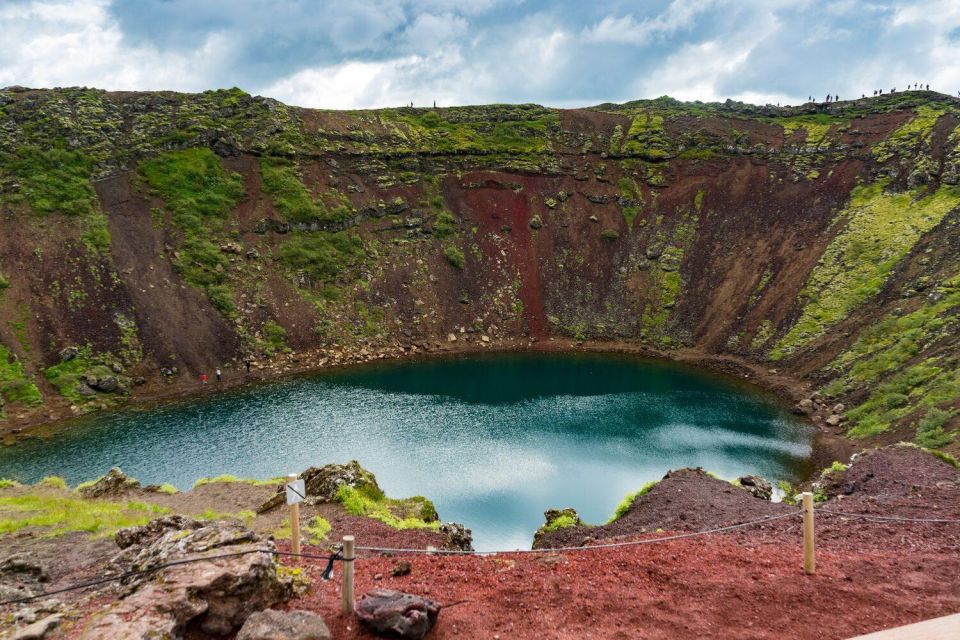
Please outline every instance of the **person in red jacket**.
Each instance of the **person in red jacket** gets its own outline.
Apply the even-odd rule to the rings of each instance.
[[[201,373],[201,374],[200,378],[202,383],[205,384],[207,383],[207,377],[206,373]]]

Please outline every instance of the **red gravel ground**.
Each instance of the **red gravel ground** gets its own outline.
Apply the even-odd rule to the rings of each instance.
[[[442,610],[431,638],[645,638],[839,639],[960,611],[960,477],[956,469],[919,450],[894,447],[866,454],[847,472],[823,483],[831,500],[817,507],[828,510],[902,517],[952,519],[954,523],[879,522],[822,514],[817,517],[817,574],[809,577],[802,572],[802,533],[798,516],[731,532],[644,545],[587,551],[499,555],[495,557],[407,557],[413,567],[409,577],[390,576],[398,558],[360,556],[356,568],[356,597],[374,588],[394,588],[455,606]],[[661,522],[674,524],[667,532],[628,537],[619,527],[595,528],[592,536],[597,543],[669,536],[669,530],[697,530],[784,512],[785,507],[729,492],[730,485],[694,472],[680,472],[667,477],[622,519],[650,531]],[[321,612],[337,639],[374,637],[358,628],[354,617],[340,614],[339,576],[329,583],[316,582],[310,594],[289,606]],[[318,577],[323,567],[305,563],[309,576]],[[358,545],[377,543],[358,538]],[[685,512],[691,516],[677,520],[676,515]]]

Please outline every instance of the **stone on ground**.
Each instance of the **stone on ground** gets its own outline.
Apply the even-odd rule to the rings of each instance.
[[[82,497],[88,499],[119,496],[140,487],[140,483],[136,480],[128,477],[118,468],[114,467],[104,476],[91,485],[78,489],[77,493]]]
[[[421,597],[393,590],[379,589],[370,592],[357,604],[356,614],[361,623],[376,634],[392,635],[413,640],[421,640],[435,624],[441,608],[439,604]]]
[[[331,635],[323,619],[318,615],[310,612],[300,611],[283,612],[272,610],[266,610],[252,614],[247,620],[237,636],[237,640],[331,640]]]

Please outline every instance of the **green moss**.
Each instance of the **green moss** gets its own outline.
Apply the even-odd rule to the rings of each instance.
[[[19,180],[20,188],[9,200],[14,202],[25,201],[34,212],[41,214],[61,213],[73,216],[93,215],[97,210],[97,197],[91,183],[92,165],[90,158],[78,151],[69,150],[60,145],[46,150],[36,146],[25,146],[6,156],[0,156],[0,163]]]
[[[29,494],[15,497],[0,497],[0,535],[13,533],[29,527],[44,528],[43,537],[56,537],[73,532],[87,532],[93,537],[103,537],[111,535],[121,528],[142,525],[159,516],[170,513],[169,509],[138,502],[117,503],[98,500],[86,500],[75,497],[56,497],[39,494]]]
[[[28,377],[21,362],[14,358],[13,354],[4,346],[0,344],[0,401],[0,409],[2,409],[3,401],[10,403],[17,403],[31,407],[39,406],[43,403],[43,399],[38,388]]]
[[[10,287],[10,282],[8,278],[1,273],[0,274],[0,295],[5,290]]]
[[[456,221],[453,215],[446,211],[441,211],[437,216],[432,227],[431,232],[433,236],[441,239],[446,238],[456,233],[457,229]]]
[[[606,523],[609,524],[619,519],[628,512],[636,499],[650,492],[660,481],[651,481],[643,485],[638,491],[628,494],[617,506],[614,513]]]
[[[274,353],[288,351],[285,339],[287,334],[285,329],[273,320],[268,320],[263,326],[262,331],[267,343],[267,355],[273,355]]]
[[[53,489],[66,490],[70,490],[64,478],[57,476],[46,476],[38,482],[36,486]]]
[[[87,376],[102,377],[109,377],[117,375],[111,369],[103,363],[103,359],[95,357],[89,345],[79,348],[77,356],[70,360],[58,363],[44,370],[44,376],[57,390],[62,396],[74,404],[81,405],[92,400],[80,394],[78,388],[81,380]]]
[[[614,229],[610,228],[606,228],[601,231],[601,238],[607,241],[613,241],[619,239],[620,235],[618,231]]]
[[[800,318],[771,352],[770,357],[777,360],[792,354],[822,335],[831,327],[847,317],[851,311],[880,291],[893,270],[910,251],[921,236],[935,227],[948,212],[960,204],[960,188],[945,186],[929,196],[917,191],[901,193],[884,193],[885,182],[881,181],[868,186],[858,186],[853,191],[850,204],[840,217],[846,224],[830,244],[810,276],[800,296],[805,303]]]
[[[0,478],[0,489],[10,488],[14,488],[22,486],[20,483],[15,480],[6,478]]]
[[[166,153],[141,163],[139,170],[144,181],[163,198],[170,212],[174,225],[182,231],[184,236],[175,264],[187,282],[205,291],[217,309],[229,317],[236,313],[232,295],[226,287],[227,274],[230,264],[214,240],[223,236],[223,221],[244,196],[243,180],[238,174],[227,174],[217,156],[208,148],[193,148],[185,150]]]
[[[246,478],[239,478],[229,474],[225,474],[214,477],[206,477],[198,479],[193,486],[194,489],[208,484],[221,483],[243,483],[255,486],[276,486],[285,480],[279,478],[263,480]]]
[[[84,223],[84,229],[81,237],[81,241],[88,250],[95,255],[101,255],[109,252],[111,246],[112,238],[108,226],[108,222],[106,216],[100,213],[96,213],[87,217]]]
[[[927,105],[920,105],[916,107],[914,117],[896,130],[885,140],[873,149],[872,154],[878,161],[883,162],[895,155],[906,155],[915,153],[918,146],[928,141],[937,120],[946,113],[945,110]]]
[[[633,119],[621,151],[623,155],[636,156],[648,160],[663,160],[672,156],[672,147],[664,129],[664,117],[658,114],[649,112],[639,112]]]
[[[555,518],[548,523],[541,527],[541,531],[546,532],[555,531],[561,529],[573,527],[578,524],[578,519],[570,514],[563,514],[556,518]]]
[[[401,500],[390,499],[370,484],[356,488],[342,485],[334,498],[351,515],[373,518],[397,529],[427,529],[438,530],[440,525],[433,503],[420,496]]]
[[[933,407],[920,419],[917,425],[917,433],[914,441],[921,446],[930,449],[937,449],[951,444],[956,439],[956,433],[946,432],[943,427],[956,413],[946,411]]]
[[[296,234],[286,240],[279,250],[279,261],[285,266],[299,272],[307,279],[310,286],[330,284],[336,281],[337,277],[349,267],[359,264],[364,254],[363,243],[359,236],[346,232],[331,233],[323,232]]]
[[[286,219],[297,222],[312,223],[340,222],[349,219],[355,213],[348,201],[336,195],[329,197],[330,205],[321,198],[314,198],[302,181],[296,163],[288,158],[266,156],[261,158],[260,165],[264,192],[270,195],[278,212]]]
[[[158,487],[158,491],[167,495],[173,495],[179,493],[179,491],[174,485],[167,483],[163,483]]]
[[[465,269],[465,256],[462,250],[455,246],[450,245],[444,248],[444,255],[449,263],[459,270]]]
[[[330,532],[332,528],[329,521],[319,516],[315,516],[309,520],[304,529],[308,536],[311,544],[316,545],[322,543]]]

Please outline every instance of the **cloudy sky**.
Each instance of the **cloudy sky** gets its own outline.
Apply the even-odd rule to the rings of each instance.
[[[0,0],[0,86],[92,86],[115,90],[169,89],[191,91],[233,86],[302,106],[337,108],[393,106],[408,103],[449,105],[500,102],[531,102],[564,107],[669,95],[686,100],[739,99],[754,102],[803,102],[808,95],[838,94],[843,98],[920,81],[954,96],[960,89],[960,0],[518,0]]]

